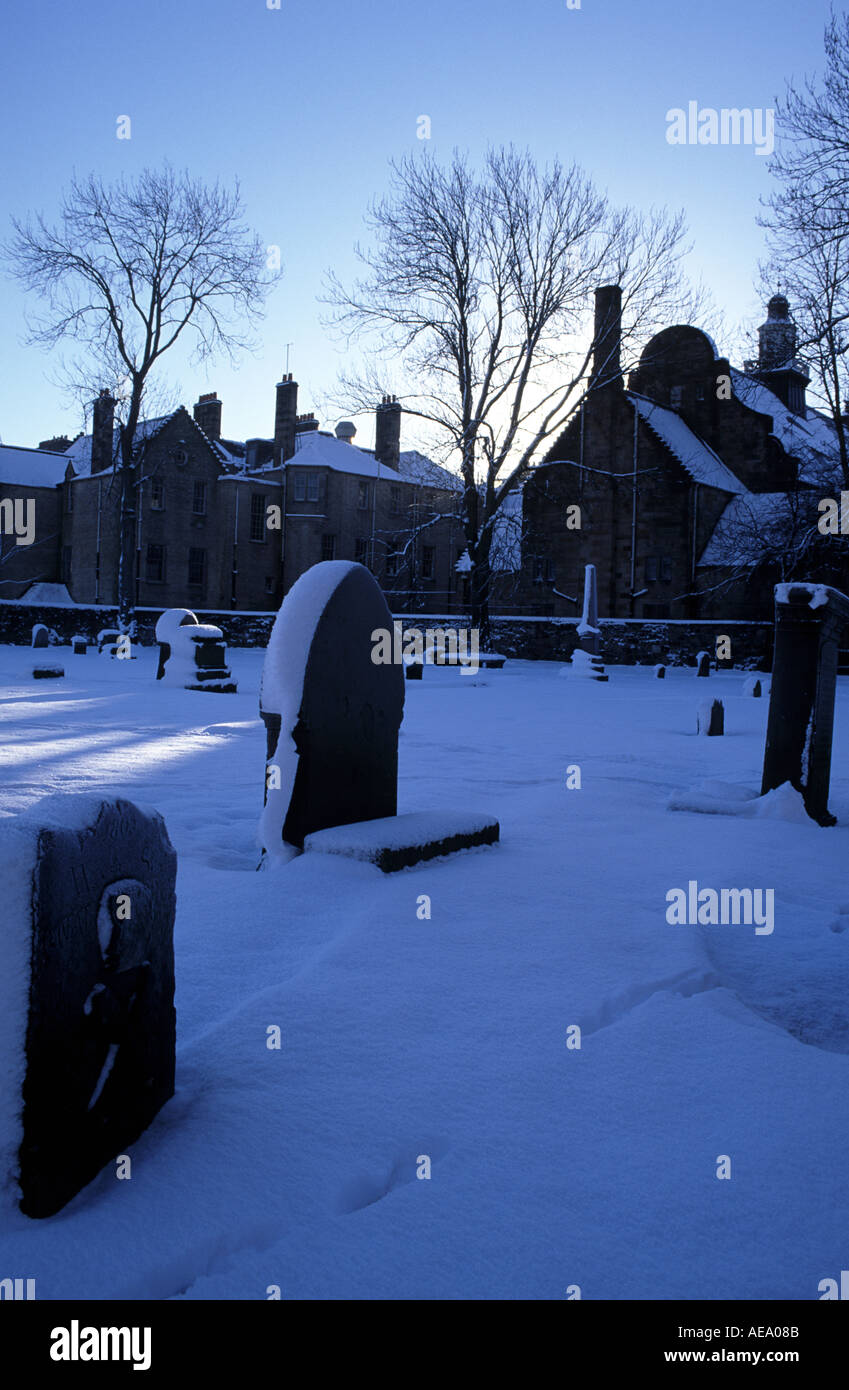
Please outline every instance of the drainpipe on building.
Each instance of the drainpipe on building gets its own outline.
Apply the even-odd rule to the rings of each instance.
[[[235,609],[237,604],[238,547],[238,530],[240,494],[239,487],[239,479],[234,483],[235,491],[234,524],[231,575],[231,609]]]
[[[286,526],[287,500],[287,471],[284,465],[281,471],[281,535],[280,558],[280,602],[286,593],[285,584]]]
[[[632,490],[631,548],[630,567],[629,604],[629,616],[634,618],[634,609],[636,578],[636,541],[637,519],[637,476],[638,454],[638,414],[636,403],[632,402],[634,411],[633,454]]]

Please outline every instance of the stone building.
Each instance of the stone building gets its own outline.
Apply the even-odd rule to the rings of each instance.
[[[140,608],[184,606],[194,609],[272,611],[302,572],[321,559],[357,560],[371,567],[394,605],[435,612],[455,604],[459,580],[454,568],[463,548],[456,477],[414,451],[401,451],[401,406],[387,397],[377,409],[375,449],[361,449],[354,444],[355,425],[342,421],[334,434],[321,430],[314,415],[297,413],[298,384],[289,375],[276,386],[274,435],[240,441],[222,437],[222,403],[214,392],[201,396],[190,415],[186,408],[140,423],[135,439],[135,531],[134,602]],[[117,602],[121,479],[114,399],[104,390],[93,405],[91,434],[48,443],[65,445],[64,451],[0,449],[3,515],[12,517],[16,497],[32,498],[38,526],[34,545],[23,546],[11,535],[3,535],[3,598],[20,598],[32,584],[50,582],[79,604],[112,605]]]
[[[742,372],[732,367],[707,334],[693,326],[668,327],[650,340],[625,385],[620,363],[621,289],[610,285],[597,290],[592,374],[584,402],[524,488],[523,570],[525,599],[545,615],[574,616],[585,563],[597,568],[600,617],[658,619],[771,617],[773,583],[791,577],[794,564],[809,576],[847,583],[842,553],[809,545],[818,499],[838,484],[836,434],[831,420],[806,405],[807,372],[795,357],[796,333],[785,298],[774,296],[760,331],[760,357]]]

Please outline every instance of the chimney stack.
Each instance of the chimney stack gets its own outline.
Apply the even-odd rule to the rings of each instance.
[[[193,406],[193,416],[195,421],[210,440],[216,441],[221,439],[222,403],[215,392],[199,395],[197,403]]]
[[[618,284],[598,287],[595,293],[594,347],[591,386],[623,386],[620,359],[622,290]]]
[[[297,410],[298,383],[293,380],[292,373],[287,373],[276,386],[276,401],[274,435],[273,463],[275,467],[292,457],[295,451],[295,430]]]
[[[397,471],[399,467],[400,453],[400,433],[402,408],[395,397],[385,395],[376,410],[375,458],[380,463]]]
[[[114,461],[114,414],[116,402],[108,389],[103,388],[93,404],[91,469],[92,474],[111,468]]]
[[[319,421],[313,412],[297,415],[294,425],[294,431],[296,436],[303,433],[317,431],[319,427]]]

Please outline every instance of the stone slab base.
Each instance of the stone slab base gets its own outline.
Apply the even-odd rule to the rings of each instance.
[[[398,871],[424,861],[474,847],[497,843],[500,835],[499,823],[488,815],[465,812],[417,812],[334,827],[307,835],[304,844],[305,851],[335,854],[372,863],[386,873]]]

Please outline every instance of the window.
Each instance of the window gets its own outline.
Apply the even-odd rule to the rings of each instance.
[[[165,504],[165,494],[164,479],[157,477],[151,479],[150,491],[151,493],[151,508],[155,510],[164,510]]]
[[[390,513],[397,516],[401,510],[401,489],[399,485],[392,485],[390,488]]]
[[[250,514],[250,541],[260,542],[266,540],[266,516],[264,495],[253,493],[251,497]]]
[[[205,515],[207,508],[206,498],[207,494],[206,482],[202,480],[194,480],[193,484],[192,505],[192,513],[195,515]]]
[[[296,502],[303,502],[306,498],[306,482],[305,475],[300,471],[295,471],[293,497]]]
[[[64,546],[62,554],[62,581],[66,586],[70,586],[71,580],[72,550],[72,546]]]
[[[307,500],[311,502],[319,502],[319,474],[309,473],[306,478],[307,488]]]
[[[435,570],[435,547],[431,546],[423,546],[422,553],[422,577],[426,579],[433,579]]]
[[[553,559],[547,559],[545,562],[545,579],[548,584],[553,584],[555,580],[555,567]]]
[[[202,587],[205,582],[206,560],[206,549],[190,547],[188,554],[188,584],[193,587]]]
[[[674,409],[680,409],[683,403],[683,396],[684,388],[680,385],[670,387],[670,406]]]
[[[389,577],[395,577],[399,574],[402,563],[402,557],[398,550],[394,548],[395,543],[393,541],[393,548],[388,550],[386,558],[386,575]]]
[[[159,544],[149,543],[147,547],[146,558],[146,578],[148,582],[158,583],[164,581],[165,575],[165,547]]]
[[[357,509],[367,509],[370,504],[370,485],[368,482],[358,481]]]
[[[358,537],[355,541],[355,559],[358,563],[367,564],[367,556],[368,544],[366,539],[362,537]]]
[[[671,558],[667,556],[647,558],[645,562],[645,582],[650,583],[659,581],[668,582],[672,576],[672,565]]]
[[[658,577],[658,562],[656,558],[650,558],[645,560],[645,579],[647,583],[656,582]]]
[[[172,456],[176,464],[181,467],[187,463],[188,459],[187,451],[183,447],[179,447],[174,450]]]
[[[275,591],[275,581],[273,576],[265,576],[265,593],[268,595],[273,595]]]
[[[533,582],[536,584],[542,584],[544,569],[543,570],[544,562],[540,557],[533,560]]]
[[[660,561],[660,576],[661,581],[667,581],[671,580],[672,574],[672,565],[670,557],[662,557]]]
[[[701,385],[697,385],[695,389],[695,398],[697,402],[703,402],[705,397],[704,387]]]
[[[335,559],[336,551],[336,536],[331,534],[326,534],[322,536],[321,551],[321,557],[322,561],[331,561]]]

